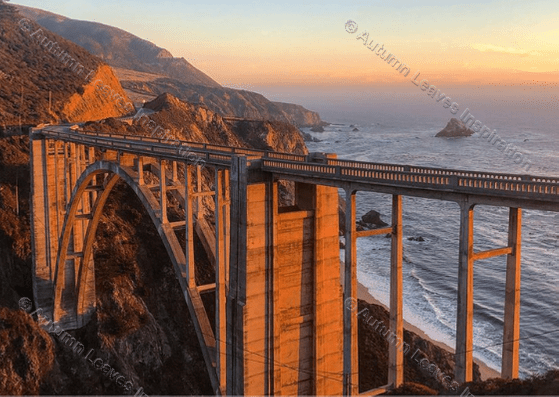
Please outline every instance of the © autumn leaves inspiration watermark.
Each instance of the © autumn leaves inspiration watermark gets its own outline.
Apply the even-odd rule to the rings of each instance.
[[[48,315],[44,314],[43,309],[39,308],[30,314],[33,305],[31,300],[25,296],[19,300],[19,306],[21,310],[29,314],[32,318],[36,314],[36,320],[41,328],[49,333],[53,334],[58,338],[62,345],[68,347],[76,356],[81,357],[85,350],[85,346],[60,327],[57,323],[52,321]],[[100,357],[95,358],[95,349],[90,349],[83,359],[90,363],[95,370],[104,372],[102,373],[113,381],[126,392],[131,392],[134,384],[126,378],[107,363],[104,363]],[[141,386],[136,393],[134,397],[147,397]]]
[[[388,344],[393,344],[406,355],[411,351],[411,346],[403,341],[395,332],[387,327],[382,320],[375,319],[369,313],[368,307],[357,313],[357,316],[362,319],[364,323],[369,324],[376,331],[387,340]],[[451,381],[452,377],[444,374],[436,364],[430,363],[428,357],[420,357],[425,354],[419,349],[415,349],[417,350],[412,354],[411,359],[416,362],[421,369],[428,372],[431,376],[440,381],[445,388],[455,392],[459,386],[459,382]],[[358,310],[358,300],[354,298],[347,298],[344,302],[344,309],[354,312]],[[472,396],[467,387],[463,392],[461,396]]]
[[[480,133],[479,137],[484,138],[491,144],[496,146],[503,154],[521,166],[527,171],[531,169],[532,162],[526,158],[524,154],[519,151],[519,148],[503,139],[498,135],[496,130],[492,130],[473,116],[467,107],[459,118],[464,124],[476,134]],[[362,44],[395,69],[406,78],[410,74],[410,69],[408,65],[403,63],[392,53],[387,54],[389,50],[385,49],[384,44],[369,38],[369,33],[365,30],[356,36],[356,40],[362,40]],[[443,108],[448,109],[453,116],[459,112],[459,105],[434,85],[429,83],[427,79],[419,80],[420,73],[419,69],[411,79],[412,83],[424,91],[438,103],[442,104]],[[352,35],[358,32],[358,24],[352,20],[348,20],[345,24],[345,30]]]

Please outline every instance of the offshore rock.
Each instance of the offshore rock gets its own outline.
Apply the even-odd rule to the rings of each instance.
[[[471,135],[475,132],[470,129],[461,121],[453,117],[448,123],[445,128],[438,133],[435,137],[466,137]]]

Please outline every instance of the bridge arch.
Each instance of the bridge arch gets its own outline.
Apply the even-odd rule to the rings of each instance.
[[[68,256],[69,245],[78,210],[81,204],[87,189],[97,175],[107,175],[101,191],[93,204],[85,235],[78,274],[77,287],[78,307],[83,307],[85,298],[85,286],[89,270],[87,264],[89,264],[93,253],[92,249],[98,225],[107,200],[114,187],[119,180],[124,181],[135,193],[148,213],[167,249],[170,258],[176,269],[182,258],[177,258],[177,253],[169,249],[169,236],[161,226],[161,220],[156,212],[160,212],[159,204],[149,189],[143,187],[138,184],[133,171],[112,162],[101,160],[87,167],[77,181],[72,193],[68,210],[64,221],[56,263],[54,289],[54,317],[56,321],[59,316],[62,303],[62,293],[65,268],[64,264]]]
[[[85,168],[75,183],[68,205],[62,228],[54,272],[53,299],[53,321],[60,321],[65,314],[63,295],[67,277],[65,273],[67,269],[66,262],[70,255],[71,239],[75,238],[74,227],[79,218],[88,218],[83,239],[81,257],[75,279],[76,284],[71,310],[75,312],[75,324],[82,327],[88,320],[87,316],[79,315],[85,312],[95,298],[95,294],[91,295],[91,288],[88,290],[88,278],[94,270],[93,257],[93,245],[100,220],[107,201],[118,181],[123,181],[132,189],[149,215],[166,249],[173,266],[195,327],[212,384],[217,385],[217,375],[215,371],[215,358],[207,347],[215,344],[215,338],[209,326],[207,314],[200,303],[199,294],[188,285],[186,271],[186,254],[162,210],[161,200],[155,196],[149,186],[139,181],[138,173],[135,169],[107,160],[99,160]],[[91,204],[89,214],[77,214],[87,196],[88,189],[98,190],[99,192]],[[105,176],[102,184],[92,184],[100,174]],[[158,177],[166,178],[163,170]],[[166,166],[162,163],[162,169]]]

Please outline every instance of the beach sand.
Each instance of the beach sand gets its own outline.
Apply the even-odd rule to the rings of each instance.
[[[422,338],[454,354],[455,349],[441,342],[436,341],[432,339],[426,334],[423,331],[404,320],[404,328],[407,330],[415,333]],[[388,311],[390,309],[377,300],[370,294],[365,286],[358,282],[357,294],[357,298],[365,301],[371,304],[375,304],[384,307]],[[497,377],[501,377],[499,373],[478,359],[474,359],[475,363],[479,365],[482,380]]]

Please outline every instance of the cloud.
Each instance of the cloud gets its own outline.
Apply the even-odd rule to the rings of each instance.
[[[471,44],[471,48],[484,52],[495,52],[513,55],[524,56],[537,56],[542,54],[536,51],[531,51],[510,47],[505,47],[497,46],[490,44]]]

